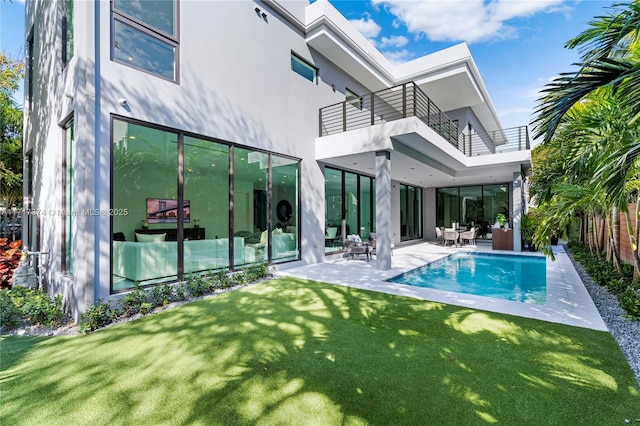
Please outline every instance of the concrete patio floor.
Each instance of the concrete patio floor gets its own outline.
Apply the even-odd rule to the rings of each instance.
[[[565,251],[562,246],[554,246],[555,262],[547,257],[547,292],[545,305],[517,302],[500,299],[385,282],[385,280],[456,252],[487,251],[498,253],[541,256],[541,253],[492,251],[490,245],[481,243],[476,246],[446,247],[430,242],[426,242],[407,246],[396,247],[393,252],[391,269],[387,271],[375,270],[375,257],[369,262],[363,257],[349,260],[341,257],[320,263],[287,269],[282,268],[276,271],[276,276],[288,276],[420,299],[483,310],[514,315],[598,330],[607,331],[606,326]]]

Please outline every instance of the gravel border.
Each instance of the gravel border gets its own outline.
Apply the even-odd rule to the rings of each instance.
[[[606,288],[594,282],[581,265],[573,257],[569,249],[565,244],[565,250],[572,262],[585,287],[590,295],[609,331],[613,336],[618,344],[635,376],[640,387],[640,320],[631,320],[626,318],[624,310],[620,307],[616,296],[608,292]]]

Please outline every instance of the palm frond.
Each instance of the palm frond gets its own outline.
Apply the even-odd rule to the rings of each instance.
[[[589,24],[589,28],[564,45],[570,49],[578,48],[581,53],[583,61],[588,62],[609,57],[619,57],[619,50],[624,51],[624,46],[629,40],[629,36],[636,36],[640,30],[640,4],[637,0],[629,3],[622,3],[611,5],[611,12],[605,16],[597,16]]]
[[[640,63],[623,59],[604,58],[589,63],[576,72],[563,73],[540,92],[544,95],[538,100],[539,104],[535,111],[538,117],[534,121],[534,138],[543,138],[544,142],[548,142],[553,136],[566,113],[578,102],[591,92],[601,87],[610,85],[617,89],[623,89],[619,85],[627,78],[633,77],[633,81],[640,77]],[[632,105],[634,113],[640,110],[640,101]],[[630,91],[638,89],[625,85],[624,90]]]

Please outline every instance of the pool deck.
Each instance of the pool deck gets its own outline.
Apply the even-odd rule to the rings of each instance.
[[[282,268],[276,271],[276,276],[290,276],[357,288],[483,310],[604,331],[608,331],[606,326],[565,251],[562,246],[554,246],[555,261],[547,258],[547,294],[545,306],[440,290],[417,287],[396,283],[385,282],[385,280],[456,252],[485,251],[496,253],[541,256],[541,253],[501,251],[492,251],[490,245],[481,243],[476,246],[452,247],[444,247],[435,243],[426,242],[408,246],[396,247],[393,252],[391,270],[381,271],[375,269],[375,258],[368,263],[364,257],[349,260],[340,257],[320,263],[287,269]]]

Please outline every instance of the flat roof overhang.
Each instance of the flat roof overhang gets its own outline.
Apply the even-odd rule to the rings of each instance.
[[[415,116],[391,122],[383,123],[366,128],[349,131],[333,135],[315,138],[316,160],[325,164],[369,175],[375,175],[375,152],[383,150],[391,151],[391,174],[392,179],[420,187],[440,187],[509,182],[513,181],[513,173],[518,173],[531,167],[530,150],[517,151],[475,156],[467,156],[449,143]]]
[[[479,119],[486,131],[501,129],[501,125],[475,63],[466,44],[462,43],[430,54],[399,65],[393,65],[343,16],[328,2],[318,1],[308,6],[306,10],[306,41],[308,45],[330,60],[373,92],[413,80],[441,110],[446,111],[470,107]]]

